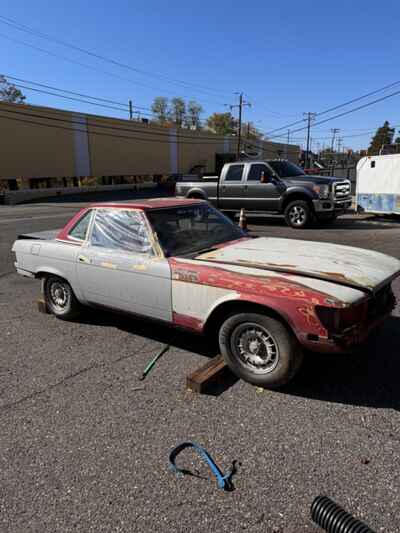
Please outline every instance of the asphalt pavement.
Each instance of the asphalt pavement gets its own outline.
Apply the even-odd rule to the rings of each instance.
[[[372,338],[362,352],[355,356],[308,355],[298,378],[279,393],[261,390],[243,382],[231,380],[208,395],[196,395],[185,390],[186,375],[216,353],[215,346],[200,338],[106,312],[89,311],[77,322],[65,322],[37,311],[39,282],[15,275],[10,247],[17,234],[61,227],[81,205],[77,203],[0,206],[0,529],[1,533],[108,532],[284,532],[295,533],[320,531],[309,519],[309,506],[316,495],[325,493],[376,531],[400,532],[399,504],[400,500],[400,358],[400,314],[398,310]],[[250,230],[256,234],[335,242],[377,250],[400,258],[400,223],[387,219],[347,216],[331,227],[292,231],[277,217],[250,217]],[[178,458],[178,464],[198,471],[199,477],[178,478],[167,469],[170,449],[184,440],[192,440],[204,445],[224,471],[236,463],[237,471],[233,479],[235,490],[227,493],[217,487],[204,464],[190,450]],[[138,380],[147,362],[166,342],[172,345],[143,382]]]

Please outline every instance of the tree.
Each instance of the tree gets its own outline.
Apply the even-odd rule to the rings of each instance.
[[[186,105],[183,99],[179,97],[174,97],[171,101],[169,112],[169,118],[171,121],[173,123],[180,127],[181,127],[185,120],[186,112]]]
[[[244,124],[243,123],[241,133],[242,137],[249,139],[261,139],[264,137],[262,133],[256,128],[252,122],[248,122]]]
[[[168,114],[168,101],[167,97],[159,96],[154,99],[152,106],[152,111],[157,118],[158,122],[163,123],[167,122]]]
[[[400,144],[400,136],[396,137],[394,141],[396,144]],[[400,133],[400,130],[397,132]]]
[[[201,127],[200,119],[200,115],[203,111],[203,107],[194,100],[190,100],[187,105],[187,113],[185,119],[185,125],[189,128],[196,129],[200,129]]]
[[[207,125],[210,130],[217,134],[222,135],[230,135],[237,132],[237,121],[229,111],[225,113],[213,113],[207,120]]]
[[[4,75],[0,75],[0,101],[3,101],[13,103],[23,103],[26,98],[19,89],[18,89],[12,84],[8,82]]]
[[[385,121],[382,127],[378,128],[374,136],[371,140],[370,145],[368,149],[368,155],[378,155],[382,145],[387,144],[392,144],[393,139],[395,131],[395,129],[390,127],[389,121]]]

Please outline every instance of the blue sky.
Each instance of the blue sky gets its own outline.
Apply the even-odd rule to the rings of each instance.
[[[0,23],[0,73],[104,98],[125,102],[132,98],[134,104],[149,108],[156,95],[190,97],[202,103],[205,117],[214,111],[224,112],[228,109],[224,104],[236,103],[235,91],[243,91],[253,107],[245,109],[244,119],[253,121],[261,130],[268,131],[302,119],[302,113],[308,111],[318,112],[386,85],[400,80],[400,2],[387,1],[381,6],[375,1],[302,1],[270,2],[255,0],[246,3],[221,0],[194,2],[151,0],[144,2],[122,0],[89,2],[76,0],[60,1],[11,2],[0,0],[0,14],[67,42],[131,66],[133,70],[117,66]],[[400,94],[348,116],[330,121],[313,129],[314,149],[329,141],[331,127],[340,128],[344,146],[358,148],[368,145],[370,135],[366,131],[374,129],[386,120],[400,127]],[[25,90],[29,103],[121,116],[125,114]],[[342,111],[400,89],[400,84],[392,89],[348,107]],[[24,45],[22,41],[50,52],[56,57]],[[304,139],[304,131],[291,135],[300,142]],[[87,67],[67,61],[58,56],[82,63]],[[182,80],[188,85],[184,86],[175,80]]]

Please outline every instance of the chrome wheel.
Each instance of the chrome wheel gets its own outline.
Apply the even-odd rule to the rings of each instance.
[[[61,280],[57,280],[50,283],[48,290],[49,297],[52,305],[57,311],[61,312],[66,309],[70,302],[71,294],[70,290],[69,285]]]
[[[232,349],[237,356],[241,364],[245,366],[254,373],[261,374],[266,374],[272,372],[276,367],[279,361],[279,350],[278,345],[270,332],[259,324],[251,323],[246,323],[238,325],[233,332],[231,341],[232,345]]]
[[[288,214],[289,216],[290,221],[292,225],[302,226],[305,222],[307,218],[307,214],[305,209],[302,206],[298,205],[294,205],[290,210]]]

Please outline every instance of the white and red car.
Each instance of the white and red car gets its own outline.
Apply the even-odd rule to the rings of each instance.
[[[400,260],[372,251],[330,244],[278,238],[251,238],[217,210],[201,200],[156,199],[120,204],[94,204],[78,212],[62,230],[20,236],[13,246],[17,271],[24,276],[43,278],[42,289],[48,310],[62,319],[75,318],[83,305],[105,307],[145,317],[198,333],[216,334],[222,354],[233,372],[247,381],[266,387],[278,387],[288,382],[300,367],[303,348],[318,352],[347,352],[367,338],[372,329],[390,314],[395,304],[390,282],[400,274]]]

